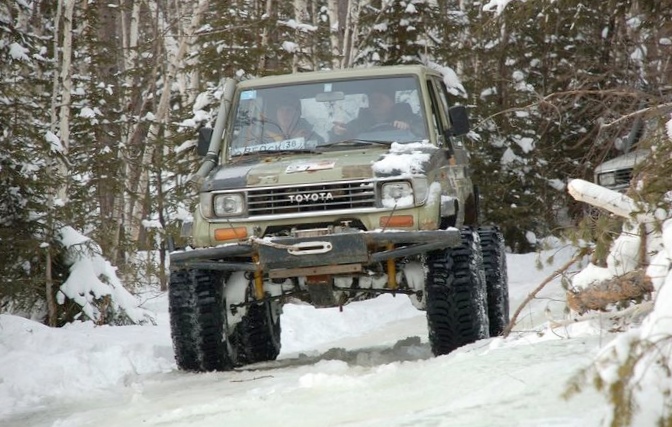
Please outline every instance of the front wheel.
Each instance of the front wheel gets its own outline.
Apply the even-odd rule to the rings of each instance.
[[[228,341],[228,328],[226,320],[225,305],[223,298],[223,281],[220,273],[204,270],[194,270],[190,269],[171,272],[169,287],[169,309],[172,341],[178,368],[182,370],[193,371],[233,370],[234,364]]]
[[[430,346],[434,355],[447,354],[459,347],[489,337],[489,325],[487,313],[487,297],[483,263],[478,234],[466,227],[462,232],[462,240],[460,246],[432,252],[427,255],[426,299]]]

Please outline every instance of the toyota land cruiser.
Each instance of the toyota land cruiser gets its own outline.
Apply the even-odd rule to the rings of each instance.
[[[338,307],[385,293],[407,295],[418,309],[426,311],[431,349],[436,355],[445,354],[458,347],[503,331],[509,316],[506,264],[503,237],[496,226],[478,226],[478,193],[471,178],[467,151],[461,138],[470,130],[464,106],[450,106],[448,90],[441,74],[426,67],[413,65],[315,72],[266,77],[244,81],[226,80],[215,126],[199,130],[199,151],[204,157],[203,164],[193,178],[199,185],[199,202],[191,224],[185,224],[190,246],[171,252],[169,294],[171,330],[178,368],[192,371],[228,370],[243,365],[276,359],[280,351],[280,321],[283,304],[300,300],[318,307]],[[385,122],[373,123],[371,92],[376,90],[387,91],[399,114]],[[279,117],[281,106],[297,116]],[[301,128],[293,134],[287,124]]]

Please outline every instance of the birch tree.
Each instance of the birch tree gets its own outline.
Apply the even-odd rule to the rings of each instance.
[[[202,17],[208,6],[208,0],[199,0],[188,27],[177,31],[176,34],[170,31],[168,23],[173,21],[170,17],[156,11],[159,18],[159,28],[165,29],[167,36],[164,40],[164,48],[167,55],[167,61],[165,65],[165,73],[161,76],[162,84],[159,101],[153,113],[141,159],[141,165],[147,165],[151,164],[156,149],[160,149],[158,142],[161,137],[161,128],[169,125],[170,115],[170,99],[172,92],[172,83],[176,78],[188,52],[187,48],[192,44],[191,39],[200,25]],[[137,241],[140,233],[140,229],[143,216],[143,199],[138,197],[131,203],[127,205],[128,233],[132,241]],[[149,173],[146,169],[139,174],[139,179],[131,184],[131,194],[145,194],[149,183]],[[177,49],[173,49],[171,41],[174,41]]]
[[[138,69],[138,44],[139,38],[141,1],[133,1],[130,14],[121,13],[121,38],[124,55],[123,68],[125,75],[124,87],[129,91],[136,86],[138,79],[132,71]],[[124,224],[125,206],[130,203],[130,198],[125,190],[130,186],[125,181],[123,186],[117,187],[109,213],[110,223],[115,225],[108,228],[111,232],[109,241],[108,252],[111,258],[115,263],[119,258],[119,247]],[[130,165],[125,160],[125,143],[124,147],[120,147],[117,152],[117,161],[121,169],[120,178],[127,179],[131,176],[130,171]],[[133,127],[129,135],[135,135],[139,130],[139,120]],[[132,102],[132,94],[127,101]],[[124,0],[120,0],[121,5]]]
[[[52,189],[48,201],[48,221],[47,228],[49,241],[54,242],[58,230],[63,224],[54,211],[68,202],[68,180],[69,172],[68,157],[70,145],[70,106],[72,85],[71,80],[72,32],[72,24],[75,0],[59,0],[57,6],[54,41],[54,63],[58,65],[58,73],[54,73],[51,112],[52,121],[51,126],[52,130],[49,134],[50,149],[55,153],[54,163],[52,172],[57,186]],[[52,248],[48,246],[46,250],[45,289],[45,295],[48,312],[48,325],[57,326],[57,305],[55,299],[55,292],[53,272],[54,261]],[[62,19],[63,24],[62,39],[58,30]],[[58,124],[55,120],[58,110]],[[59,59],[59,51],[62,53]]]
[[[329,21],[329,33],[330,49],[332,56],[331,64],[333,69],[337,69],[341,68],[345,54],[343,50],[344,41],[342,36],[344,24],[340,18],[340,7],[344,2],[339,0],[327,0],[327,9]],[[347,9],[348,0],[346,0],[344,5]]]
[[[370,2],[365,0],[361,2],[354,0],[342,0],[342,5],[346,8],[343,41],[343,52],[341,60],[341,68],[348,68],[353,66],[356,57],[359,52],[357,43],[359,32],[359,27],[360,7],[365,7]]]

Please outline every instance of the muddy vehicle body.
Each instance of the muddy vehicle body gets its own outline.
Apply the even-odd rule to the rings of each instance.
[[[172,337],[179,369],[199,371],[223,370],[276,358],[280,350],[280,321],[283,303],[300,300],[318,307],[339,307],[385,293],[408,296],[416,307],[427,312],[430,344],[435,355],[445,354],[465,344],[500,333],[508,321],[508,296],[504,243],[497,227],[478,225],[478,194],[470,175],[467,152],[460,138],[469,131],[465,107],[451,106],[442,75],[423,66],[395,66],[274,76],[239,82],[229,79],[224,88],[218,117],[213,129],[200,129],[199,150],[205,159],[195,178],[200,181],[199,205],[186,229],[191,246],[171,252],[169,298]],[[370,125],[373,91],[387,92],[401,115]],[[278,109],[291,105],[301,116],[290,121],[301,130],[293,135],[282,126]],[[350,129],[337,135],[334,122]]]

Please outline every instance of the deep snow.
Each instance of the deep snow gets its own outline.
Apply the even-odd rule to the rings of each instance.
[[[108,327],[82,323],[55,330],[19,317],[0,315],[0,425],[5,426],[270,426],[597,426],[608,410],[603,397],[590,388],[571,400],[561,398],[568,381],[578,370],[591,364],[600,349],[613,339],[607,321],[578,322],[567,327],[551,329],[549,320],[564,318],[564,291],[556,278],[523,312],[515,332],[506,339],[490,338],[462,348],[446,356],[433,358],[429,349],[425,316],[411,305],[406,296],[386,296],[345,306],[343,311],[299,305],[286,305],[282,320],[283,350],[277,362],[256,365],[232,372],[196,374],[176,371],[171,345],[165,295],[148,293],[144,307],[157,312],[157,325]],[[548,275],[573,256],[573,248],[565,247],[537,254],[508,255],[512,310]],[[534,265],[553,255],[553,263],[538,270]]]

